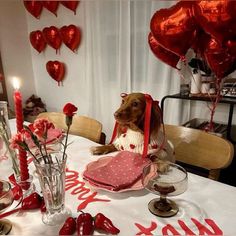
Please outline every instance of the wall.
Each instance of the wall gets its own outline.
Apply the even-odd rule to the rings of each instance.
[[[10,107],[13,109],[13,96],[12,77],[15,76],[20,78],[21,82],[21,91],[23,95],[24,100],[28,98],[31,95],[36,93],[34,81],[34,77],[32,65],[32,61],[30,47],[27,37],[28,33],[27,24],[27,20],[24,8],[21,1],[0,1],[0,50],[1,54],[4,73],[6,81],[6,85],[8,94],[8,99]]]
[[[88,105],[88,101],[86,98],[85,90],[83,88],[86,84],[84,73],[85,64],[84,60],[85,56],[85,42],[84,15],[83,3],[80,3],[77,9],[77,13],[76,15],[70,10],[60,4],[57,13],[57,17],[46,9],[44,8],[39,20],[27,13],[28,31],[29,32],[37,30],[41,30],[45,27],[55,26],[59,29],[63,26],[73,24],[81,28],[82,34],[82,39],[79,47],[77,53],[72,52],[66,45],[62,43],[59,53],[56,54],[56,50],[47,45],[46,49],[40,54],[32,47],[31,48],[32,59],[34,75],[36,79],[35,83],[38,95],[46,102],[47,108],[50,111],[58,111],[62,109],[63,105],[67,102],[71,102],[79,106],[80,114],[86,113]],[[46,70],[46,62],[55,60],[62,61],[66,67],[65,79],[62,86],[58,86],[57,82],[50,77]]]

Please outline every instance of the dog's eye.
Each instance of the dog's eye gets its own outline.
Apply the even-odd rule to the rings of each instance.
[[[137,107],[138,106],[138,102],[133,102],[132,105],[133,107]]]

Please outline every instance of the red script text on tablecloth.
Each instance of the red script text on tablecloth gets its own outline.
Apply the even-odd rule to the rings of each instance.
[[[151,232],[153,231],[157,229],[157,225],[155,222],[151,221],[151,226],[149,227],[145,227],[139,223],[135,223],[136,227],[140,230],[139,231],[136,235],[143,235],[141,234],[148,235],[157,235],[155,234],[162,235],[173,235],[177,236],[186,235],[213,235],[222,236],[223,232],[215,222],[211,219],[205,219],[205,222],[210,226],[212,230],[211,230],[194,218],[191,218],[192,222],[194,223],[197,228],[199,232],[195,233],[186,225],[184,221],[178,219],[178,223],[184,232],[180,232],[175,229],[175,227],[170,224],[166,225],[159,229],[162,231],[162,234],[158,233],[155,231],[155,233]]]
[[[78,172],[73,170],[69,170],[69,168],[66,168],[66,181],[65,189],[66,191],[71,190],[73,191],[69,192],[73,195],[78,195],[78,200],[82,200],[82,202],[77,206],[77,210],[81,210],[85,208],[86,208],[87,205],[93,202],[107,202],[111,201],[109,199],[95,198],[96,197],[98,193],[96,192],[91,192],[91,190],[89,188],[85,187],[85,182],[81,181],[78,180],[79,176],[79,174]]]

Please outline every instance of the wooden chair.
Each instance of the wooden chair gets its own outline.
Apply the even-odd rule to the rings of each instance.
[[[105,143],[104,136],[105,135],[102,131],[102,124],[98,121],[94,119],[84,116],[82,116],[74,115],[72,125],[71,125],[69,133],[72,134],[81,136],[89,139],[93,141],[101,144]],[[37,118],[47,118],[53,123],[54,123],[55,127],[65,130],[67,129],[67,127],[65,123],[65,116],[63,113],[57,112],[43,112],[38,115]]]
[[[202,168],[208,171],[208,178],[218,180],[220,174],[220,170],[227,167],[231,164],[234,154],[234,148],[232,144],[227,140],[218,136],[199,130],[190,128],[187,128],[183,126],[165,125],[165,132],[167,137],[173,144],[175,148],[175,154],[176,162],[183,163],[188,165],[197,167]]]

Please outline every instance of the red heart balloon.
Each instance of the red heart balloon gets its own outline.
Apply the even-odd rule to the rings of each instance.
[[[57,16],[57,12],[56,14],[58,8],[59,2],[60,1],[43,1],[43,7],[44,7],[51,12]]]
[[[70,48],[73,52],[74,51],[78,48],[80,42],[81,36],[80,29],[74,25],[71,25],[67,26],[63,26],[60,30],[60,34],[62,39],[66,46]]]
[[[169,51],[164,48],[159,44],[158,43],[152,34],[153,33],[149,33],[148,39],[149,45],[152,51],[157,58],[161,60],[165,63],[175,68],[180,58],[179,56],[175,54],[170,51]]]
[[[73,11],[75,15],[76,13],[76,9],[79,3],[79,1],[60,1],[62,5],[63,5],[67,8]]]
[[[34,1],[24,1],[24,5],[28,12],[30,12],[35,18],[39,19],[39,17],[42,11],[42,1],[32,0]]]
[[[65,72],[65,66],[62,62],[56,61],[48,61],[46,65],[46,67],[47,71],[52,78],[58,82],[58,86],[60,86],[60,84],[63,79]]]
[[[196,37],[191,47],[195,52],[196,53],[200,55],[203,55],[204,53],[205,47],[208,41],[208,38],[211,36],[207,34],[202,30],[199,30],[196,35]]]
[[[30,34],[30,41],[33,47],[40,53],[44,50],[46,46],[46,42],[43,36],[43,33],[41,31],[37,30],[38,31],[32,31]]]
[[[61,4],[65,6],[67,8],[73,11],[75,15],[76,13],[76,9],[79,3],[79,1],[61,1]]]
[[[194,11],[194,14],[198,23],[199,23],[206,33],[210,34],[212,37],[216,38],[219,43],[222,43],[229,38],[236,36],[236,26],[234,18],[233,20],[233,15],[235,18],[235,9],[236,11],[235,1],[233,1],[230,4],[231,0],[212,0],[204,1],[206,0],[202,0],[200,1],[194,1],[193,7]],[[230,9],[233,9],[233,5],[234,7],[234,12],[230,13]]]
[[[236,68],[236,57],[231,55],[229,52],[228,48],[224,48],[226,47],[221,45],[216,39],[209,37],[209,38],[204,51],[204,56],[208,64],[211,69],[219,79],[221,79],[233,72]]]
[[[168,9],[162,9],[157,11],[152,17],[150,25],[151,31],[153,35],[159,44],[168,50],[174,53],[183,58],[185,58],[184,56],[192,44],[196,35],[197,27],[195,20],[192,13],[192,1],[180,1],[175,5]]]
[[[55,26],[50,26],[52,27],[47,27],[43,29],[43,34],[46,41],[49,45],[55,49],[56,49],[56,53],[59,48],[60,48],[62,41],[60,36],[59,31]]]

